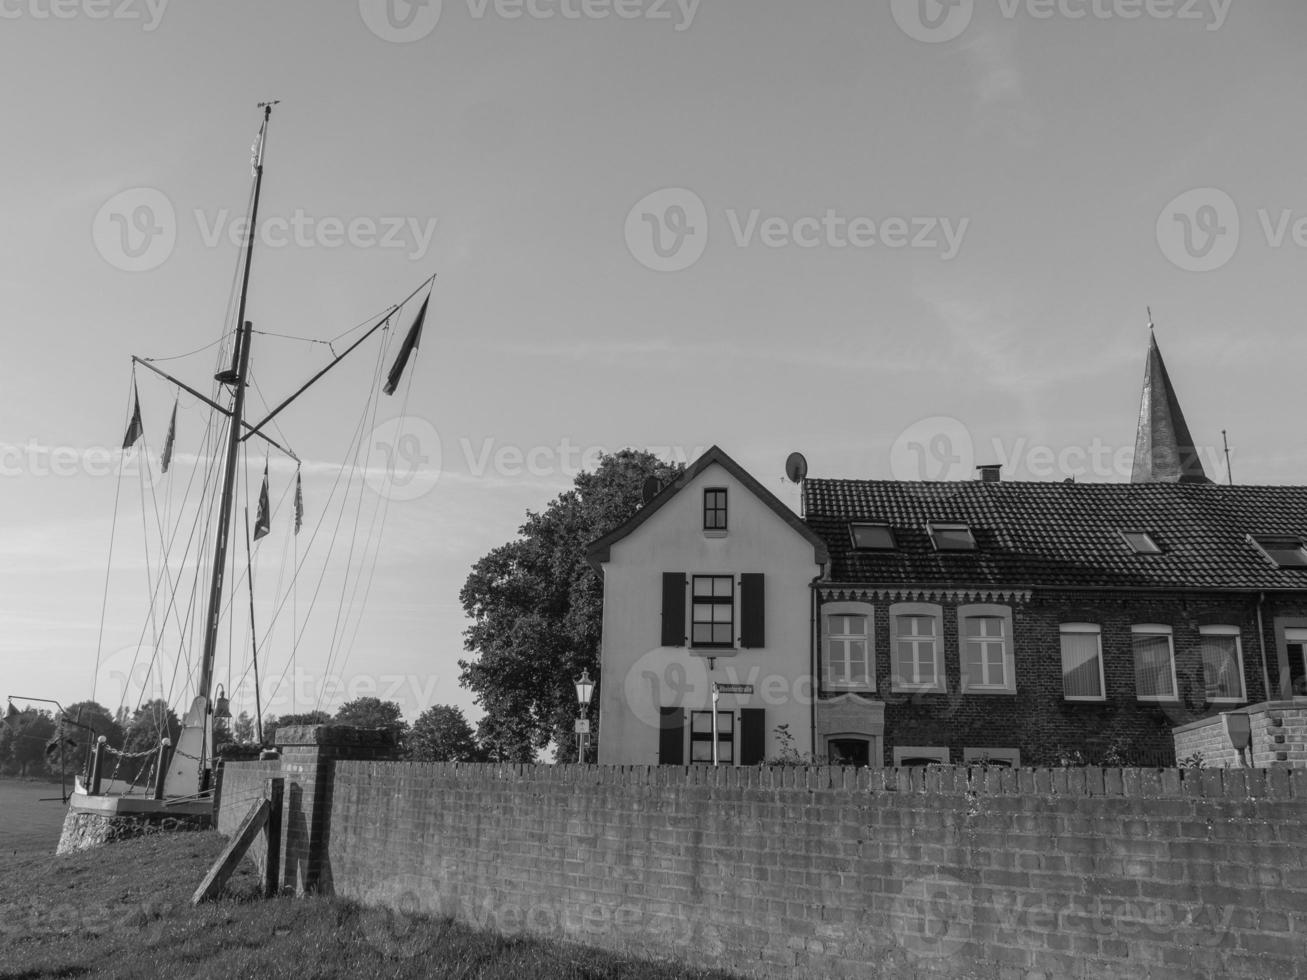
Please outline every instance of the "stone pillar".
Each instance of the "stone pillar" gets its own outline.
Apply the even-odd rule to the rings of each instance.
[[[398,758],[398,744],[395,732],[383,729],[364,729],[340,725],[279,727],[274,740],[281,756],[281,774],[285,779],[281,836],[282,888],[301,895],[310,892],[332,893],[332,880],[328,851],[335,761],[342,760],[380,761]]]

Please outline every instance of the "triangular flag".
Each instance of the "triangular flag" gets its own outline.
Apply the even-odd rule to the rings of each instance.
[[[395,362],[390,371],[383,390],[388,395],[393,395],[396,390],[406,365],[412,353],[418,347],[430,297],[429,293],[421,307],[401,347]]]
[[[13,705],[12,701],[9,701],[4,718],[4,723],[11,727],[14,732],[18,730],[20,721],[22,717],[22,713]]]
[[[134,390],[134,411],[125,436],[122,449],[130,449],[143,434],[143,426],[139,401],[139,395]]]
[[[270,532],[270,518],[268,472],[268,467],[265,459],[265,467],[259,501],[253,538],[257,541]]]
[[[172,458],[175,436],[177,413],[177,404],[175,400],[169,427],[162,454],[161,463],[161,472],[167,473]]]
[[[302,526],[303,514],[303,506],[302,487],[300,473],[297,471],[294,501],[295,522],[294,527],[296,535],[300,532]]]

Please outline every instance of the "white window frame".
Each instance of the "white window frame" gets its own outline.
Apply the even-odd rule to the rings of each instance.
[[[876,687],[875,626],[875,607],[871,603],[859,602],[831,602],[821,606],[823,631],[822,642],[823,689],[833,692],[874,692]],[[830,629],[830,618],[834,616],[864,616],[867,624],[867,632],[865,636],[866,662],[866,680],[864,684],[854,681],[838,683],[834,681],[831,669],[831,646],[834,635]]]
[[[1218,625],[1199,626],[1200,642],[1200,655],[1202,639],[1209,636],[1234,637],[1235,659],[1237,668],[1239,689],[1237,697],[1207,697],[1208,704],[1241,704],[1247,701],[1242,647],[1241,630],[1238,626]],[[1207,665],[1205,659],[1203,663],[1204,679],[1204,692],[1207,686]]]
[[[1059,624],[1059,641],[1061,670],[1063,681],[1063,700],[1084,703],[1100,703],[1106,701],[1106,689],[1101,625],[1095,623],[1079,622],[1070,622]],[[1066,694],[1066,672],[1065,655],[1061,647],[1061,637],[1066,634],[1095,635],[1097,646],[1097,657],[1100,693],[1098,696],[1075,696]]]
[[[950,751],[948,747],[899,746],[893,749],[893,758],[895,767],[901,766],[904,758],[934,758],[941,764],[950,764]]]
[[[1164,624],[1149,623],[1131,625],[1132,649],[1132,666],[1135,680],[1137,701],[1148,703],[1173,703],[1180,700],[1177,674],[1173,627]],[[1134,636],[1166,636],[1168,645],[1172,685],[1171,695],[1142,695],[1138,689],[1138,671],[1139,665],[1133,648]]]
[[[889,611],[891,638],[890,660],[891,672],[891,690],[905,692],[948,693],[943,652],[944,646],[942,609],[938,604],[920,603],[899,603],[891,606]],[[935,681],[931,683],[920,683],[905,680],[899,673],[899,641],[906,638],[899,635],[899,618],[903,616],[930,618],[934,619],[934,653]]]
[[[1012,609],[1008,606],[993,604],[970,604],[957,607],[957,627],[960,676],[960,691],[966,692],[1016,695],[1015,668]],[[968,682],[966,653],[969,640],[966,629],[967,620],[975,618],[989,618],[1001,620],[1003,632],[1001,639],[1004,680],[1003,684],[972,684]]]
[[[969,747],[963,749],[963,760],[964,764],[980,763],[986,760],[1007,761],[1013,769],[1020,768],[1020,750],[1011,748],[991,748]]]

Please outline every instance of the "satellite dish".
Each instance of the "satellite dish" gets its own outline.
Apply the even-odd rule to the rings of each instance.
[[[790,454],[786,461],[785,468],[786,476],[792,483],[799,484],[806,478],[808,471],[808,464],[806,459],[799,451]]]
[[[642,503],[647,506],[661,490],[661,483],[657,477],[651,475],[644,481],[642,489]]]

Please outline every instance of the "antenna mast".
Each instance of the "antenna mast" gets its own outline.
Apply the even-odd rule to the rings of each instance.
[[[1223,429],[1222,433],[1224,448],[1224,452],[1227,469],[1227,477],[1228,485],[1233,486],[1233,479],[1230,458],[1230,448],[1228,442],[1227,430]]]

